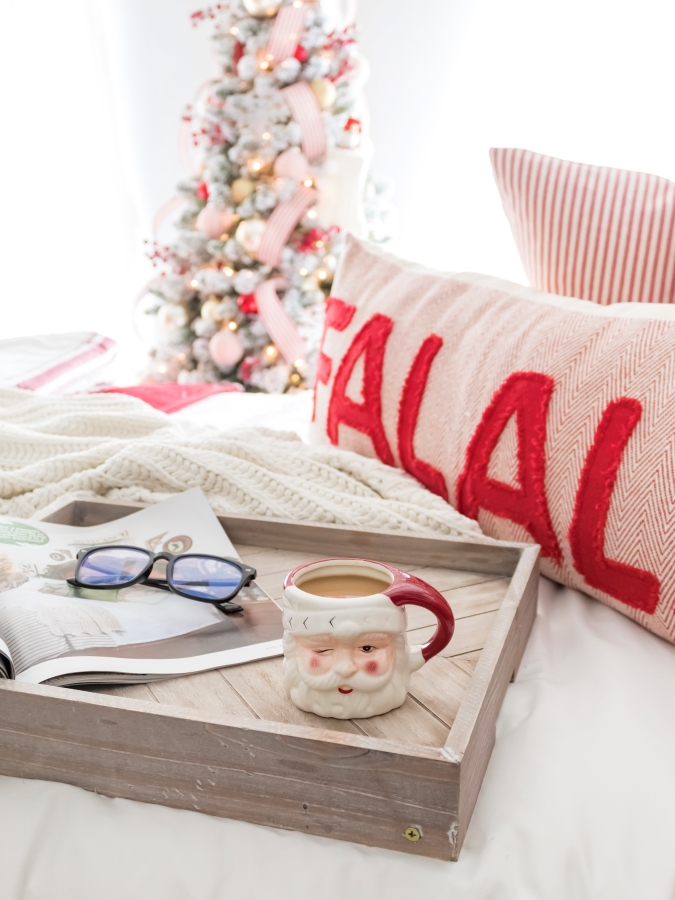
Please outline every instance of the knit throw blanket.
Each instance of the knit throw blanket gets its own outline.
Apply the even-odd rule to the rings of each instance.
[[[230,513],[366,527],[374,529],[462,536],[488,543],[477,523],[464,517],[409,476],[372,459],[331,447],[305,445],[295,434],[258,428],[227,432],[211,427],[198,429],[175,421],[134,398],[112,394],[71,397],[42,397],[18,389],[0,388],[0,514],[29,518],[47,506],[55,508],[74,498],[153,502],[192,487],[201,487],[216,513]]]

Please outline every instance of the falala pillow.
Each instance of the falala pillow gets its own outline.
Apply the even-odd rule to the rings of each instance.
[[[673,642],[675,636],[675,306],[623,304],[604,307],[475,274],[446,275],[401,262],[350,238],[327,307],[324,336],[318,361],[313,441],[340,446],[403,468],[466,515],[476,518],[486,533],[500,539],[540,543],[544,572],[559,581],[583,590]]]
[[[661,177],[640,172],[572,162],[514,148],[492,148],[490,154],[497,185],[525,271],[531,284],[543,290],[605,304],[627,301],[636,302],[671,303],[675,301],[675,183]]]

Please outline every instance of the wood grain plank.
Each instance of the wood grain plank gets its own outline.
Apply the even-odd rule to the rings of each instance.
[[[449,645],[439,655],[443,657],[451,657],[482,649],[493,624],[498,611],[493,611],[456,620],[454,635]],[[425,627],[408,631],[408,639],[411,644],[424,644],[431,638],[437,626],[425,626]]]
[[[402,706],[383,715],[354,720],[364,733],[373,737],[431,747],[443,747],[449,732],[449,725],[437,718],[409,695]]]
[[[219,675],[230,685],[261,719],[277,722],[305,725],[312,728],[327,729],[339,732],[358,734],[364,733],[350,721],[319,717],[297,709],[287,696],[283,680],[282,659],[273,658],[219,670]]]
[[[455,664],[454,660],[437,656],[428,661],[423,668],[412,676],[410,690],[413,697],[450,729],[454,721],[471,679],[471,674],[462,667]]]
[[[488,581],[495,580],[496,576],[486,573],[479,573],[437,566],[433,567],[425,566],[420,567],[414,566],[405,567],[402,563],[400,567],[430,584],[441,592],[452,590]]]
[[[258,575],[256,579],[260,584],[260,577],[272,575],[277,575],[282,583],[287,573],[304,563],[312,561],[318,558],[315,554],[282,550],[267,549],[260,553],[256,553],[242,557],[243,560],[256,568]]]
[[[269,548],[264,546],[238,543],[233,541],[237,553],[242,560],[256,556],[264,553],[269,552]]]
[[[201,711],[247,718],[256,718],[255,714],[228,682],[223,679],[216,670],[151,683],[149,687],[152,694],[159,703],[188,708]]]
[[[157,702],[157,699],[152,692],[148,684],[132,684],[130,685],[92,685],[79,687],[78,690],[86,690],[108,695],[152,702]]]
[[[465,654],[457,655],[452,657],[453,662],[462,668],[467,672],[472,675],[475,670],[478,661],[482,650],[475,651],[471,651]]]
[[[490,611],[497,610],[501,604],[510,584],[510,579],[496,579],[460,588],[445,590],[441,592],[451,607],[456,620]],[[435,624],[436,620],[434,615],[429,611],[419,607],[407,606],[406,610],[408,621],[408,630]]]

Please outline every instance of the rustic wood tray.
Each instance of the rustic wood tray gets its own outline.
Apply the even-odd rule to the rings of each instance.
[[[0,682],[0,774],[67,782],[102,794],[155,803],[449,860],[457,859],[494,744],[496,719],[508,684],[519,665],[535,614],[538,578],[538,547],[517,544],[484,545],[451,538],[433,538],[224,515],[220,520],[244,560],[258,568],[258,581],[273,598],[280,598],[284,573],[305,560],[333,555],[364,556],[394,563],[432,583],[450,602],[458,624],[449,647],[412,676],[411,691],[403,707],[382,716],[349,721],[324,719],[297,710],[284,695],[280,657],[147,685],[81,690]],[[114,520],[139,507],[78,500],[51,514],[46,521],[83,526]],[[427,611],[408,607],[411,642],[423,643],[436,626]]]

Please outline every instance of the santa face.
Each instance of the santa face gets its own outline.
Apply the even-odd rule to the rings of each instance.
[[[300,708],[320,715],[341,718],[363,717],[378,714],[401,705],[406,698],[409,674],[407,646],[401,633],[366,632],[355,635],[294,635],[287,633],[284,639],[285,681],[292,700]]]

